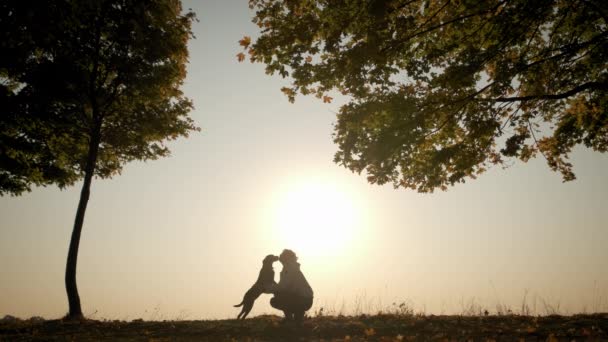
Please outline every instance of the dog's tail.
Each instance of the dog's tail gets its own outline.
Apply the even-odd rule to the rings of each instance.
[[[236,305],[233,306],[235,307],[241,307],[243,305],[244,301],[242,301],[242,302]]]

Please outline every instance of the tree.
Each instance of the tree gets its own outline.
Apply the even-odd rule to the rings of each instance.
[[[187,42],[192,35],[190,27],[195,13],[183,13],[179,0],[163,0],[45,1],[32,6],[26,2],[11,0],[1,3],[0,25],[3,50],[0,59],[0,101],[3,111],[0,127],[0,194],[19,194],[35,185],[57,184],[61,188],[83,181],[67,259],[65,279],[70,318],[82,318],[82,312],[76,281],[76,269],[79,243],[93,177],[109,178],[120,173],[124,164],[130,161],[155,159],[170,154],[164,143],[199,129],[187,115],[192,108],[192,102],[184,96],[180,89],[186,74]]]
[[[250,0],[249,5],[256,13],[253,20],[261,29],[259,37],[253,41],[247,36],[240,41],[252,61],[266,64],[266,72],[291,78],[291,86],[281,89],[293,103],[296,94],[313,94],[327,102],[331,101],[331,90],[347,95],[348,102],[340,108],[334,130],[334,141],[339,146],[334,161],[358,173],[365,171],[370,182],[380,184],[391,182],[396,186],[430,192],[473,178],[495,164],[508,166],[513,158],[525,161],[541,153],[552,170],[561,172],[564,182],[575,178],[568,156],[574,146],[581,144],[598,152],[606,152],[608,145],[608,74],[607,70],[608,38],[606,2],[598,0],[511,0],[470,1],[464,0],[310,0],[304,1]],[[239,60],[245,60],[245,53],[239,53]]]

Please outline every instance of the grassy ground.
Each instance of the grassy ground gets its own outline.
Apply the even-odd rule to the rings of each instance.
[[[43,321],[17,321],[0,323],[0,341],[30,340],[39,341],[96,341],[100,340],[117,341],[574,341],[608,341],[608,313],[586,315],[537,317],[513,315],[505,316],[465,316],[363,315],[355,317],[335,317],[331,316],[307,318],[301,326],[283,322],[278,316],[261,316],[243,321],[229,320],[189,321],[104,321],[64,322],[59,320]]]

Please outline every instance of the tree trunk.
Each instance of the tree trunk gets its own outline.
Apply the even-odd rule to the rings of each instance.
[[[65,281],[66,289],[69,305],[68,319],[82,319],[83,317],[76,281],[76,271],[78,252],[81,234],[86,210],[90,194],[90,188],[97,161],[100,139],[100,125],[95,125],[92,131],[85,170],[85,175],[78,206],[68,253],[66,266]]]

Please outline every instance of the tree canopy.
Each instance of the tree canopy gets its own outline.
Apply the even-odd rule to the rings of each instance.
[[[491,0],[487,1],[447,0],[304,0],[249,0],[250,7],[256,11],[253,21],[260,27],[260,36],[253,41],[247,35],[240,42],[251,61],[265,63],[267,73],[290,77],[291,85],[282,89],[292,103],[297,94],[313,94],[327,102],[332,100],[332,90],[346,95],[348,102],[340,108],[334,130],[334,141],[339,146],[334,161],[358,173],[365,172],[370,182],[431,192],[475,177],[493,165],[508,166],[515,157],[524,162],[541,153],[551,169],[561,172],[564,182],[576,178],[567,157],[574,147],[580,144],[599,152],[606,152],[608,145],[608,81],[607,60],[608,52],[607,5],[602,0]],[[238,60],[245,60],[245,53],[239,53]]]
[[[19,194],[35,185],[56,184],[60,187],[70,186],[84,177],[90,142],[98,135],[99,145],[95,174],[103,179],[118,174],[127,161],[154,159],[170,153],[164,144],[166,140],[188,135],[196,127],[187,115],[193,105],[179,89],[183,81],[188,53],[186,43],[191,36],[190,25],[193,13],[182,15],[180,1],[44,1],[33,6],[27,2],[11,0],[0,3],[0,36],[2,51],[0,55],[0,104],[2,111],[0,122],[0,194]]]

